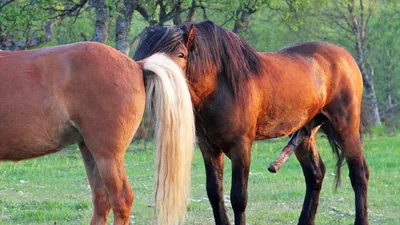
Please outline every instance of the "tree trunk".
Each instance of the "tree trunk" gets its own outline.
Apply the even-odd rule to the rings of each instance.
[[[240,34],[248,29],[250,18],[250,13],[246,10],[241,8],[236,10],[236,17],[234,27],[232,31],[235,33]]]
[[[106,0],[91,0],[90,5],[95,8],[96,17],[94,34],[93,35],[92,41],[100,42],[103,43],[107,41],[108,37],[108,25],[109,9],[106,3]]]
[[[374,125],[378,125],[381,124],[380,115],[379,113],[377,100],[375,91],[374,87],[374,83],[368,80],[369,81],[364,81],[365,94],[364,96],[367,101],[369,110],[371,121]]]
[[[374,76],[374,70],[365,53],[366,37],[368,26],[368,19],[365,18],[365,11],[364,4],[362,0],[360,0],[360,17],[358,20],[355,8],[356,8],[355,0],[348,1],[348,11],[351,17],[349,19],[344,16],[344,18],[347,22],[351,28],[353,33],[356,37],[355,41],[357,54],[357,59],[362,75],[364,85],[365,89],[365,97],[367,101],[369,107],[371,122],[375,125],[381,124],[380,116],[379,111],[378,104],[375,91],[373,78]],[[372,10],[369,11],[370,15],[368,17],[372,14]]]
[[[386,89],[387,101],[387,106],[386,108],[387,112],[385,116],[384,116],[386,121],[390,122],[393,118],[393,111],[392,106],[393,108],[392,93],[392,78],[391,73],[388,73],[387,76],[387,85]]]
[[[364,55],[364,51],[358,47],[357,53],[359,65],[363,80],[365,92],[364,96],[367,101],[369,110],[369,112],[372,124],[377,125],[381,124],[381,119],[379,113],[378,102],[376,98],[376,96],[373,78],[373,71],[371,67],[369,70],[366,67],[366,65]]]
[[[197,2],[196,4],[196,0],[192,0],[192,4],[190,8],[189,9],[188,14],[186,20],[186,22],[191,22],[193,21],[194,13],[195,15],[196,6]]]
[[[378,105],[374,86],[373,77],[373,70],[371,65],[369,65],[370,69],[368,70],[366,66],[366,60],[364,55],[364,51],[359,41],[357,44],[357,56],[359,64],[360,72],[361,70],[365,90],[365,94],[364,96],[367,101],[369,109],[369,112],[372,124],[377,125],[381,124],[381,122]]]
[[[22,50],[34,47],[44,43],[47,42],[51,41],[53,36],[53,30],[55,23],[56,22],[47,22],[45,26],[42,28],[42,32],[44,29],[44,35],[40,36],[35,35],[38,32],[33,32],[33,33],[31,37],[27,36],[25,41],[20,41],[16,40],[11,36],[1,36],[1,33],[0,36],[0,49],[2,49],[8,51],[13,51]]]
[[[122,15],[118,16],[116,20],[116,49],[127,55],[129,55],[130,49],[130,45],[128,41],[128,37],[130,30],[131,26],[131,22],[136,3],[136,1],[134,0],[124,0],[124,6],[122,9],[118,10]]]
[[[182,1],[180,0],[175,0],[174,3],[175,7],[174,8],[174,14],[173,23],[174,25],[178,25],[183,24],[183,21],[181,17],[182,10],[181,3],[182,5]]]

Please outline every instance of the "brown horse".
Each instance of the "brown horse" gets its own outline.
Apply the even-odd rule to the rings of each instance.
[[[223,201],[223,179],[224,153],[232,160],[232,177],[231,200],[236,225],[245,225],[245,210],[247,203],[247,188],[250,163],[251,148],[254,140],[261,140],[288,135],[296,132],[295,139],[300,141],[296,146],[295,153],[303,169],[306,183],[306,193],[302,210],[298,224],[314,224],[319,198],[320,191],[325,172],[325,166],[317,151],[315,139],[316,130],[320,127],[326,132],[334,151],[338,156],[338,172],[345,159],[349,167],[351,183],[355,193],[356,211],[355,224],[368,224],[367,199],[368,168],[363,155],[360,134],[361,103],[363,87],[362,77],[356,62],[348,52],[331,44],[318,42],[299,44],[269,53],[256,52],[248,43],[235,34],[220,27],[209,21],[197,24],[149,29],[143,37],[135,54],[136,61],[158,52],[163,52],[169,56],[186,72],[195,112],[196,132],[204,159],[207,178],[207,193],[212,206],[216,224],[230,224]]]
[[[183,74],[178,66],[162,54],[157,54],[137,63],[113,48],[98,43],[85,42],[30,51],[10,52],[0,52],[0,160],[16,161],[38,157],[58,151],[71,144],[78,143],[83,158],[92,192],[92,198],[94,207],[91,224],[105,224],[112,208],[114,215],[114,224],[128,224],[133,197],[124,168],[124,154],[143,116],[146,96],[142,70],[146,71],[148,99],[154,98],[153,108],[156,119],[156,189],[155,193],[156,207],[159,212],[159,224],[176,224],[184,218],[190,185],[190,166],[194,137],[194,118],[190,94]]]

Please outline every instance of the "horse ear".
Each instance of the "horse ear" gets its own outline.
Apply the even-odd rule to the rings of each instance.
[[[195,28],[194,24],[192,24],[186,36],[186,46],[188,49],[192,49],[194,47],[195,37]]]

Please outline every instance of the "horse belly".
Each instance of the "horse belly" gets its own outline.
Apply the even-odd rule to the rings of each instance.
[[[69,120],[68,115],[62,107],[51,104],[51,107],[47,107],[40,103],[38,104],[28,104],[24,105],[10,104],[8,109],[1,111],[0,126],[0,160],[11,160],[15,161],[37,157],[52,153],[60,150],[65,147],[82,139],[79,131],[73,126]]]
[[[316,98],[315,101],[311,101],[311,103],[307,104],[303,101],[297,101],[303,104],[295,104],[291,107],[275,105],[273,109],[267,110],[262,113],[257,122],[256,135],[256,139],[260,140],[280,137],[282,136],[286,136],[291,134],[307,124],[320,110],[323,104],[323,102]]]
[[[278,122],[272,123],[261,123],[257,126],[256,135],[256,140],[262,140],[280,137],[285,136],[287,136],[298,130],[302,127],[308,122],[304,119],[300,119],[296,121],[291,121],[283,120]]]
[[[274,138],[289,135],[303,127],[319,113],[325,103],[326,96],[325,85],[315,82],[311,78],[306,82],[298,86],[294,85],[285,85],[287,86],[298,87],[296,88],[291,88],[289,92],[283,93],[277,91],[273,102],[265,102],[263,109],[258,118],[256,132],[256,139],[260,140]]]
[[[38,128],[37,132],[33,132],[27,133],[23,131],[18,135],[12,138],[8,137],[8,140],[4,140],[4,138],[1,138],[0,151],[0,161],[6,160],[5,161],[9,160],[16,161],[38,157],[59,151],[68,146],[72,144],[82,140],[81,134],[76,128],[71,125],[61,125],[60,127],[49,130],[45,130]]]

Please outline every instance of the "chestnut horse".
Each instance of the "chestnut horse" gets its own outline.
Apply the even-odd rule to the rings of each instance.
[[[223,201],[223,179],[224,153],[232,161],[232,175],[231,202],[234,213],[234,224],[245,225],[245,211],[247,203],[247,190],[250,162],[251,148],[254,141],[284,136],[303,130],[295,139],[300,140],[296,145],[295,153],[302,167],[306,183],[306,193],[302,210],[298,224],[313,224],[317,210],[320,192],[325,172],[325,166],[316,148],[316,131],[320,126],[327,134],[334,151],[338,157],[338,173],[345,159],[349,167],[351,183],[355,193],[356,212],[355,224],[368,224],[367,199],[367,186],[369,175],[368,167],[364,158],[360,136],[361,104],[363,85],[361,73],[353,57],[343,49],[328,43],[315,42],[299,44],[269,53],[257,52],[244,40],[237,35],[208,21],[199,24],[154,28],[149,30],[144,34],[135,54],[134,60],[139,60],[158,52],[163,52],[178,64],[186,74],[195,112],[196,133],[205,164],[207,180],[207,192],[213,211],[216,224],[230,224]]]
[[[143,116],[146,96],[142,72],[145,70],[148,83],[147,98],[154,101],[153,108],[156,119],[156,173],[155,198],[159,224],[176,224],[184,219],[190,187],[190,165],[195,136],[194,127],[194,117],[190,95],[182,70],[172,61],[160,53],[138,63],[116,50],[103,44],[89,42],[78,43],[30,51],[8,52],[0,52],[0,161],[16,161],[38,157],[56,152],[73,143],[78,143],[84,162],[91,189],[94,208],[91,224],[105,224],[112,208],[115,225],[129,224],[130,211],[134,196],[128,182],[124,167],[124,154]]]

